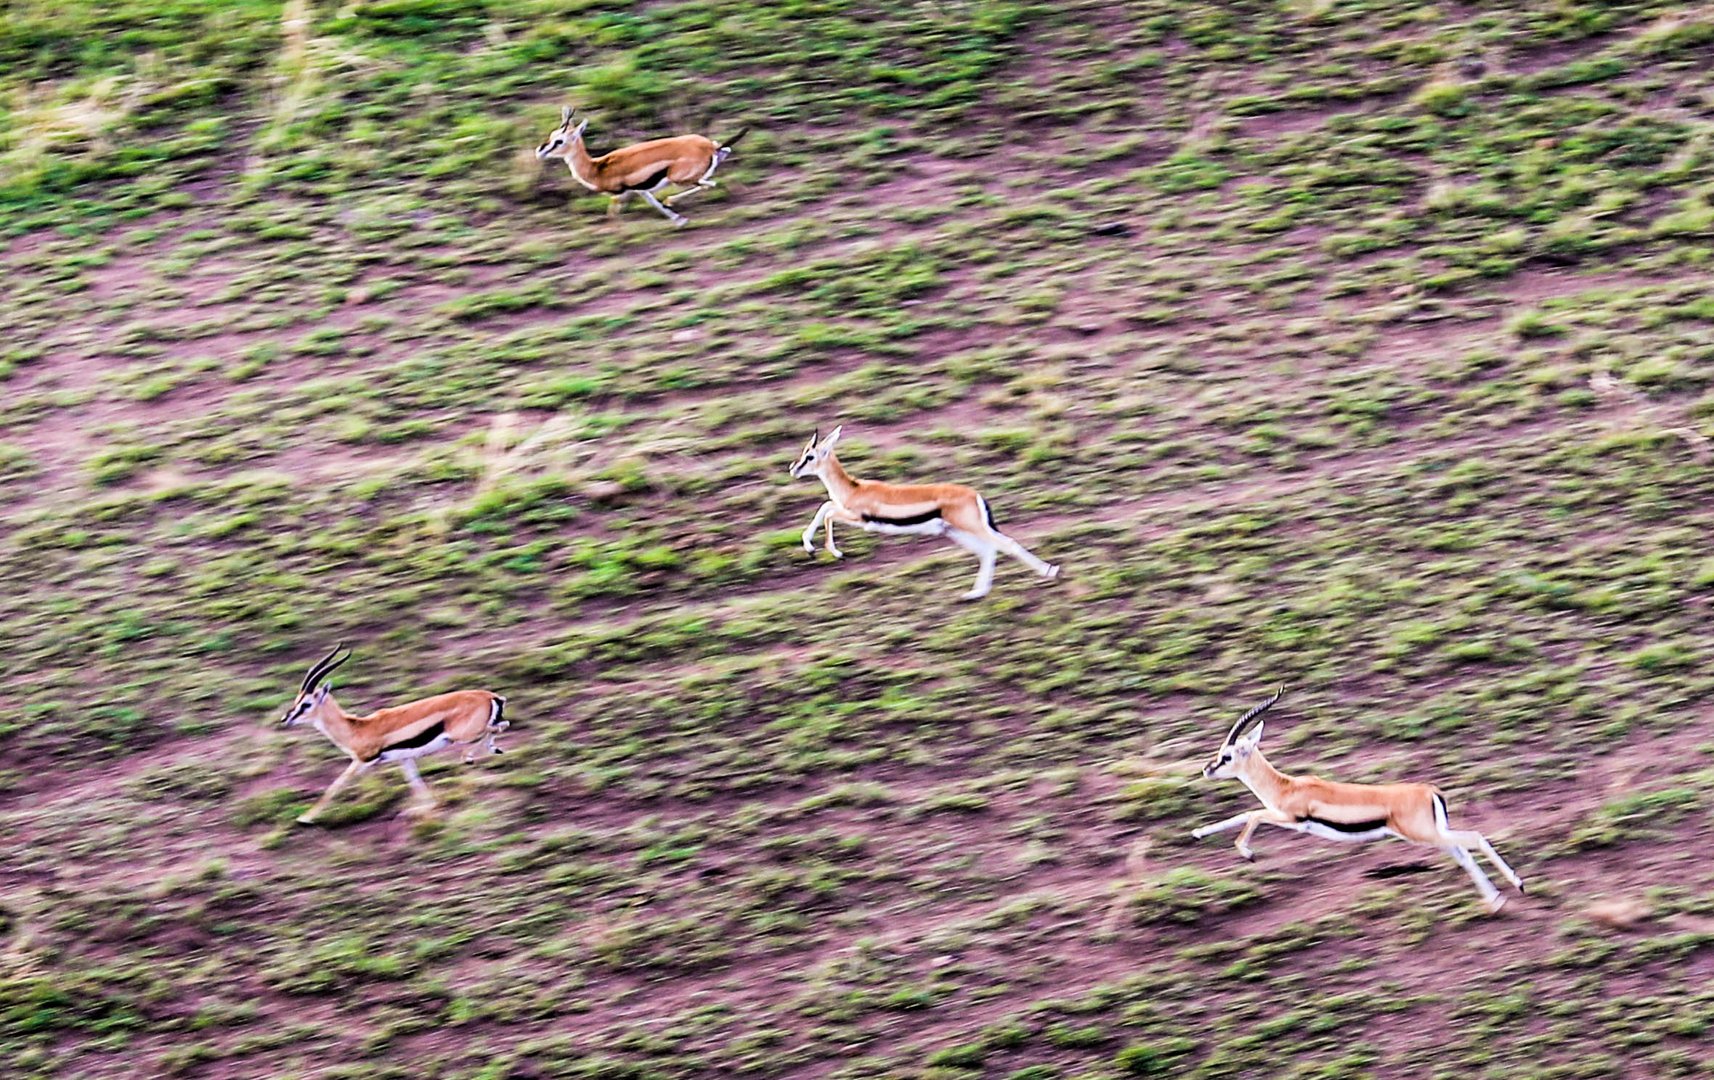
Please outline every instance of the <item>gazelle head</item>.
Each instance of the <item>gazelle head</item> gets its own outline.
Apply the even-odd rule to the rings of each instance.
[[[825,440],[820,439],[819,432],[815,432],[790,470],[790,474],[794,479],[812,475],[819,476],[826,462],[832,455],[834,447],[842,432],[842,425],[835,428]]]
[[[1239,775],[1250,757],[1257,749],[1263,733],[1263,723],[1258,717],[1284,695],[1282,686],[1269,700],[1246,711],[1231,728],[1220,749],[1202,769],[1204,777],[1210,779],[1232,778]]]
[[[327,700],[331,688],[327,680],[333,671],[351,657],[351,651],[347,649],[342,657],[338,655],[343,647],[342,643],[314,665],[306,675],[299,692],[281,720],[282,726],[292,726],[303,721]]]
[[[577,140],[581,139],[583,131],[588,122],[587,117],[577,122],[574,128],[572,121],[574,110],[573,106],[563,106],[562,111],[562,122],[536,150],[537,160],[548,160],[556,158],[564,158]]]

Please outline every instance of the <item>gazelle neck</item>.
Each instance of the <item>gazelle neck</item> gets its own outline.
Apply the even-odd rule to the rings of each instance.
[[[1281,798],[1292,783],[1291,779],[1273,767],[1257,747],[1244,760],[1244,766],[1236,772],[1238,777],[1264,805],[1272,809],[1278,808]]]
[[[852,478],[834,456],[830,454],[817,474],[824,484],[832,500],[843,507],[857,490],[858,482]]]
[[[583,137],[579,134],[571,140],[564,157],[568,167],[575,179],[582,185],[591,190],[599,190],[594,161],[587,151]]]
[[[353,718],[340,707],[330,693],[311,715],[312,725],[325,736],[342,748],[349,746],[354,732]]]

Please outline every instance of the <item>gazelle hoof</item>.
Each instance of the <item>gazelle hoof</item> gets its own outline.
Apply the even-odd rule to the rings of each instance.
[[[1497,914],[1504,906],[1506,902],[1504,895],[1497,895],[1487,901],[1486,908],[1487,914],[1492,915]]]
[[[688,224],[688,218],[679,215],[672,223],[675,228],[681,228]]]
[[[1049,580],[1057,578],[1060,572],[1060,567],[1057,565],[1049,565],[1043,576]]]
[[[837,560],[841,560],[844,558],[843,554],[839,549],[829,548],[829,553]]]
[[[961,594],[961,599],[968,600],[977,600],[983,598],[988,594],[986,590],[973,590]]]
[[[1208,835],[1203,828],[1200,827],[1192,830],[1190,835],[1195,839],[1201,839]]]
[[[316,824],[316,819],[308,813],[296,817],[295,822],[296,824],[308,826]]]
[[[1238,848],[1238,853],[1243,860],[1254,862],[1254,854],[1252,850],[1248,848]]]

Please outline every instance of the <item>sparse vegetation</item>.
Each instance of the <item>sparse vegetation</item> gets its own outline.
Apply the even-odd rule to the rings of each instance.
[[[864,1076],[923,1077],[1693,1075],[1708,1058],[1710,871],[1699,847],[1714,801],[1706,436],[1714,407],[1714,161],[1707,129],[1709,13],[1677,3],[1074,2],[800,3],[418,0],[21,0],[0,17],[0,387],[0,632],[9,702],[0,819],[13,843],[0,879],[0,1047],[9,1075]],[[1190,773],[1236,702],[1281,681],[1294,692],[1269,729],[1278,765],[1363,780],[1431,776],[1532,884],[1501,919],[1482,920],[1455,869],[1401,878],[1417,854],[1260,834],[1254,865],[1186,834],[1247,804]],[[417,825],[398,819],[396,776],[356,783],[321,833],[291,826],[329,776],[330,750],[271,730],[304,664],[341,638],[363,651],[352,707],[474,684],[506,693],[517,728],[491,766],[427,765],[446,811]],[[984,606],[949,599],[970,568],[957,550],[849,534],[843,565],[805,558],[796,540],[820,496],[784,475],[807,430],[842,421],[854,473],[976,482],[1006,530],[1065,569],[1050,587],[1009,566]],[[684,231],[634,212],[610,226],[564,175],[517,159],[573,98],[614,144],[671,130],[752,131]]]

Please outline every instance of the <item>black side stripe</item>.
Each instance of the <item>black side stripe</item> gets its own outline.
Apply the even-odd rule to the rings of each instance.
[[[938,519],[942,516],[939,508],[935,508],[919,514],[901,517],[888,517],[877,514],[863,513],[862,518],[864,522],[905,526],[919,525]]]
[[[997,525],[990,505],[983,498],[982,503],[988,527],[994,532],[998,532]]]
[[[644,190],[651,190],[666,179],[670,170],[670,165],[657,171],[640,184],[629,185],[624,188],[625,191]]]
[[[1383,818],[1366,822],[1342,822],[1329,820],[1306,815],[1298,819],[1299,821],[1323,826],[1338,831],[1351,834],[1363,833],[1386,827],[1387,819]]]
[[[397,750],[419,749],[431,743],[445,732],[444,722],[437,722],[419,732],[403,740],[391,743],[382,748],[381,753]]]

